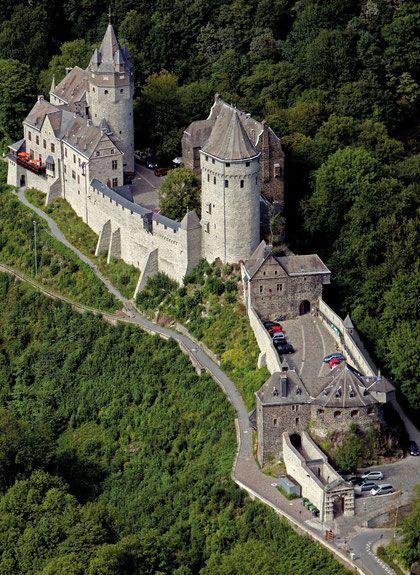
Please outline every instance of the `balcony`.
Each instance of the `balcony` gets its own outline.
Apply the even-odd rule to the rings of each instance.
[[[45,176],[46,167],[45,164],[42,164],[42,160],[32,159],[27,152],[18,152],[15,157],[18,165],[19,165],[38,175]]]

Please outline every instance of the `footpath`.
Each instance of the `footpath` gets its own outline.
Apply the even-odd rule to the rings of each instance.
[[[278,514],[284,517],[298,530],[305,533],[335,554],[338,560],[349,568],[363,575],[388,575],[389,571],[377,564],[377,569],[371,571],[371,565],[364,565],[364,553],[351,561],[348,554],[332,542],[325,541],[322,526],[316,523],[306,509],[297,501],[288,501],[278,490],[273,478],[262,473],[257,464],[253,455],[253,445],[252,432],[246,407],[234,384],[197,342],[187,335],[154,323],[139,313],[133,301],[124,297],[98,269],[92,261],[67,241],[55,222],[44,212],[29,202],[24,194],[24,189],[19,189],[18,194],[19,201],[32,210],[47,223],[54,237],[75,253],[81,260],[85,262],[108,289],[122,304],[124,315],[111,315],[70,300],[45,288],[33,280],[5,265],[0,265],[0,269],[11,274],[20,279],[29,283],[50,297],[66,301],[79,309],[83,309],[99,314],[109,321],[121,321],[137,325],[149,333],[158,335],[166,339],[172,338],[189,357],[196,368],[207,371],[221,388],[236,411],[237,451],[232,470],[232,479],[254,499],[256,498],[270,507]]]

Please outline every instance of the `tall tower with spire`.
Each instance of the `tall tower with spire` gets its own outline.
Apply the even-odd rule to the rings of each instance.
[[[113,26],[109,23],[100,47],[95,49],[87,70],[88,75],[87,90],[86,96],[89,116],[95,126],[99,126],[109,134],[124,154],[123,159],[124,173],[134,173],[134,136],[133,113],[134,75],[133,65],[130,61],[130,55],[126,46],[120,47]]]
[[[200,157],[202,176],[202,191],[201,195],[202,211],[202,256],[210,262],[218,258],[225,263],[236,263],[249,257],[260,242],[260,213],[259,206],[260,196],[259,159],[260,155],[246,133],[236,109],[231,106],[223,106],[207,141],[200,152]]]

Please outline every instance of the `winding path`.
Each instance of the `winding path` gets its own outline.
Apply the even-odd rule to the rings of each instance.
[[[53,236],[75,253],[81,260],[87,264],[108,289],[123,305],[128,317],[124,318],[113,316],[80,304],[74,304],[80,308],[96,311],[109,319],[127,322],[138,325],[148,332],[177,341],[180,346],[190,357],[192,362],[208,372],[219,385],[236,411],[236,422],[238,449],[232,471],[232,479],[250,494],[252,498],[257,498],[272,508],[279,514],[285,517],[293,524],[333,552],[341,562],[363,574],[361,557],[358,562],[359,566],[352,562],[345,553],[334,544],[326,542],[323,537],[323,533],[318,526],[311,521],[312,517],[309,513],[297,500],[289,501],[280,494],[272,478],[262,473],[256,463],[253,453],[252,427],[250,427],[247,409],[241,397],[234,384],[219,367],[203,350],[199,345],[187,336],[165,327],[157,325],[140,314],[132,301],[124,297],[99,270],[91,260],[68,242],[54,221],[44,212],[29,202],[25,196],[24,189],[19,189],[18,194],[19,200],[47,223]],[[35,281],[30,282],[48,295],[65,301],[69,300],[42,288]],[[26,277],[5,266],[1,266],[6,270],[27,281]]]

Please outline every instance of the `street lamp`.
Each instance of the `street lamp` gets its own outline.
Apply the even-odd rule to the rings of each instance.
[[[33,220],[34,234],[34,263],[35,277],[37,274],[38,269],[37,258],[37,223],[39,223],[35,220]]]

